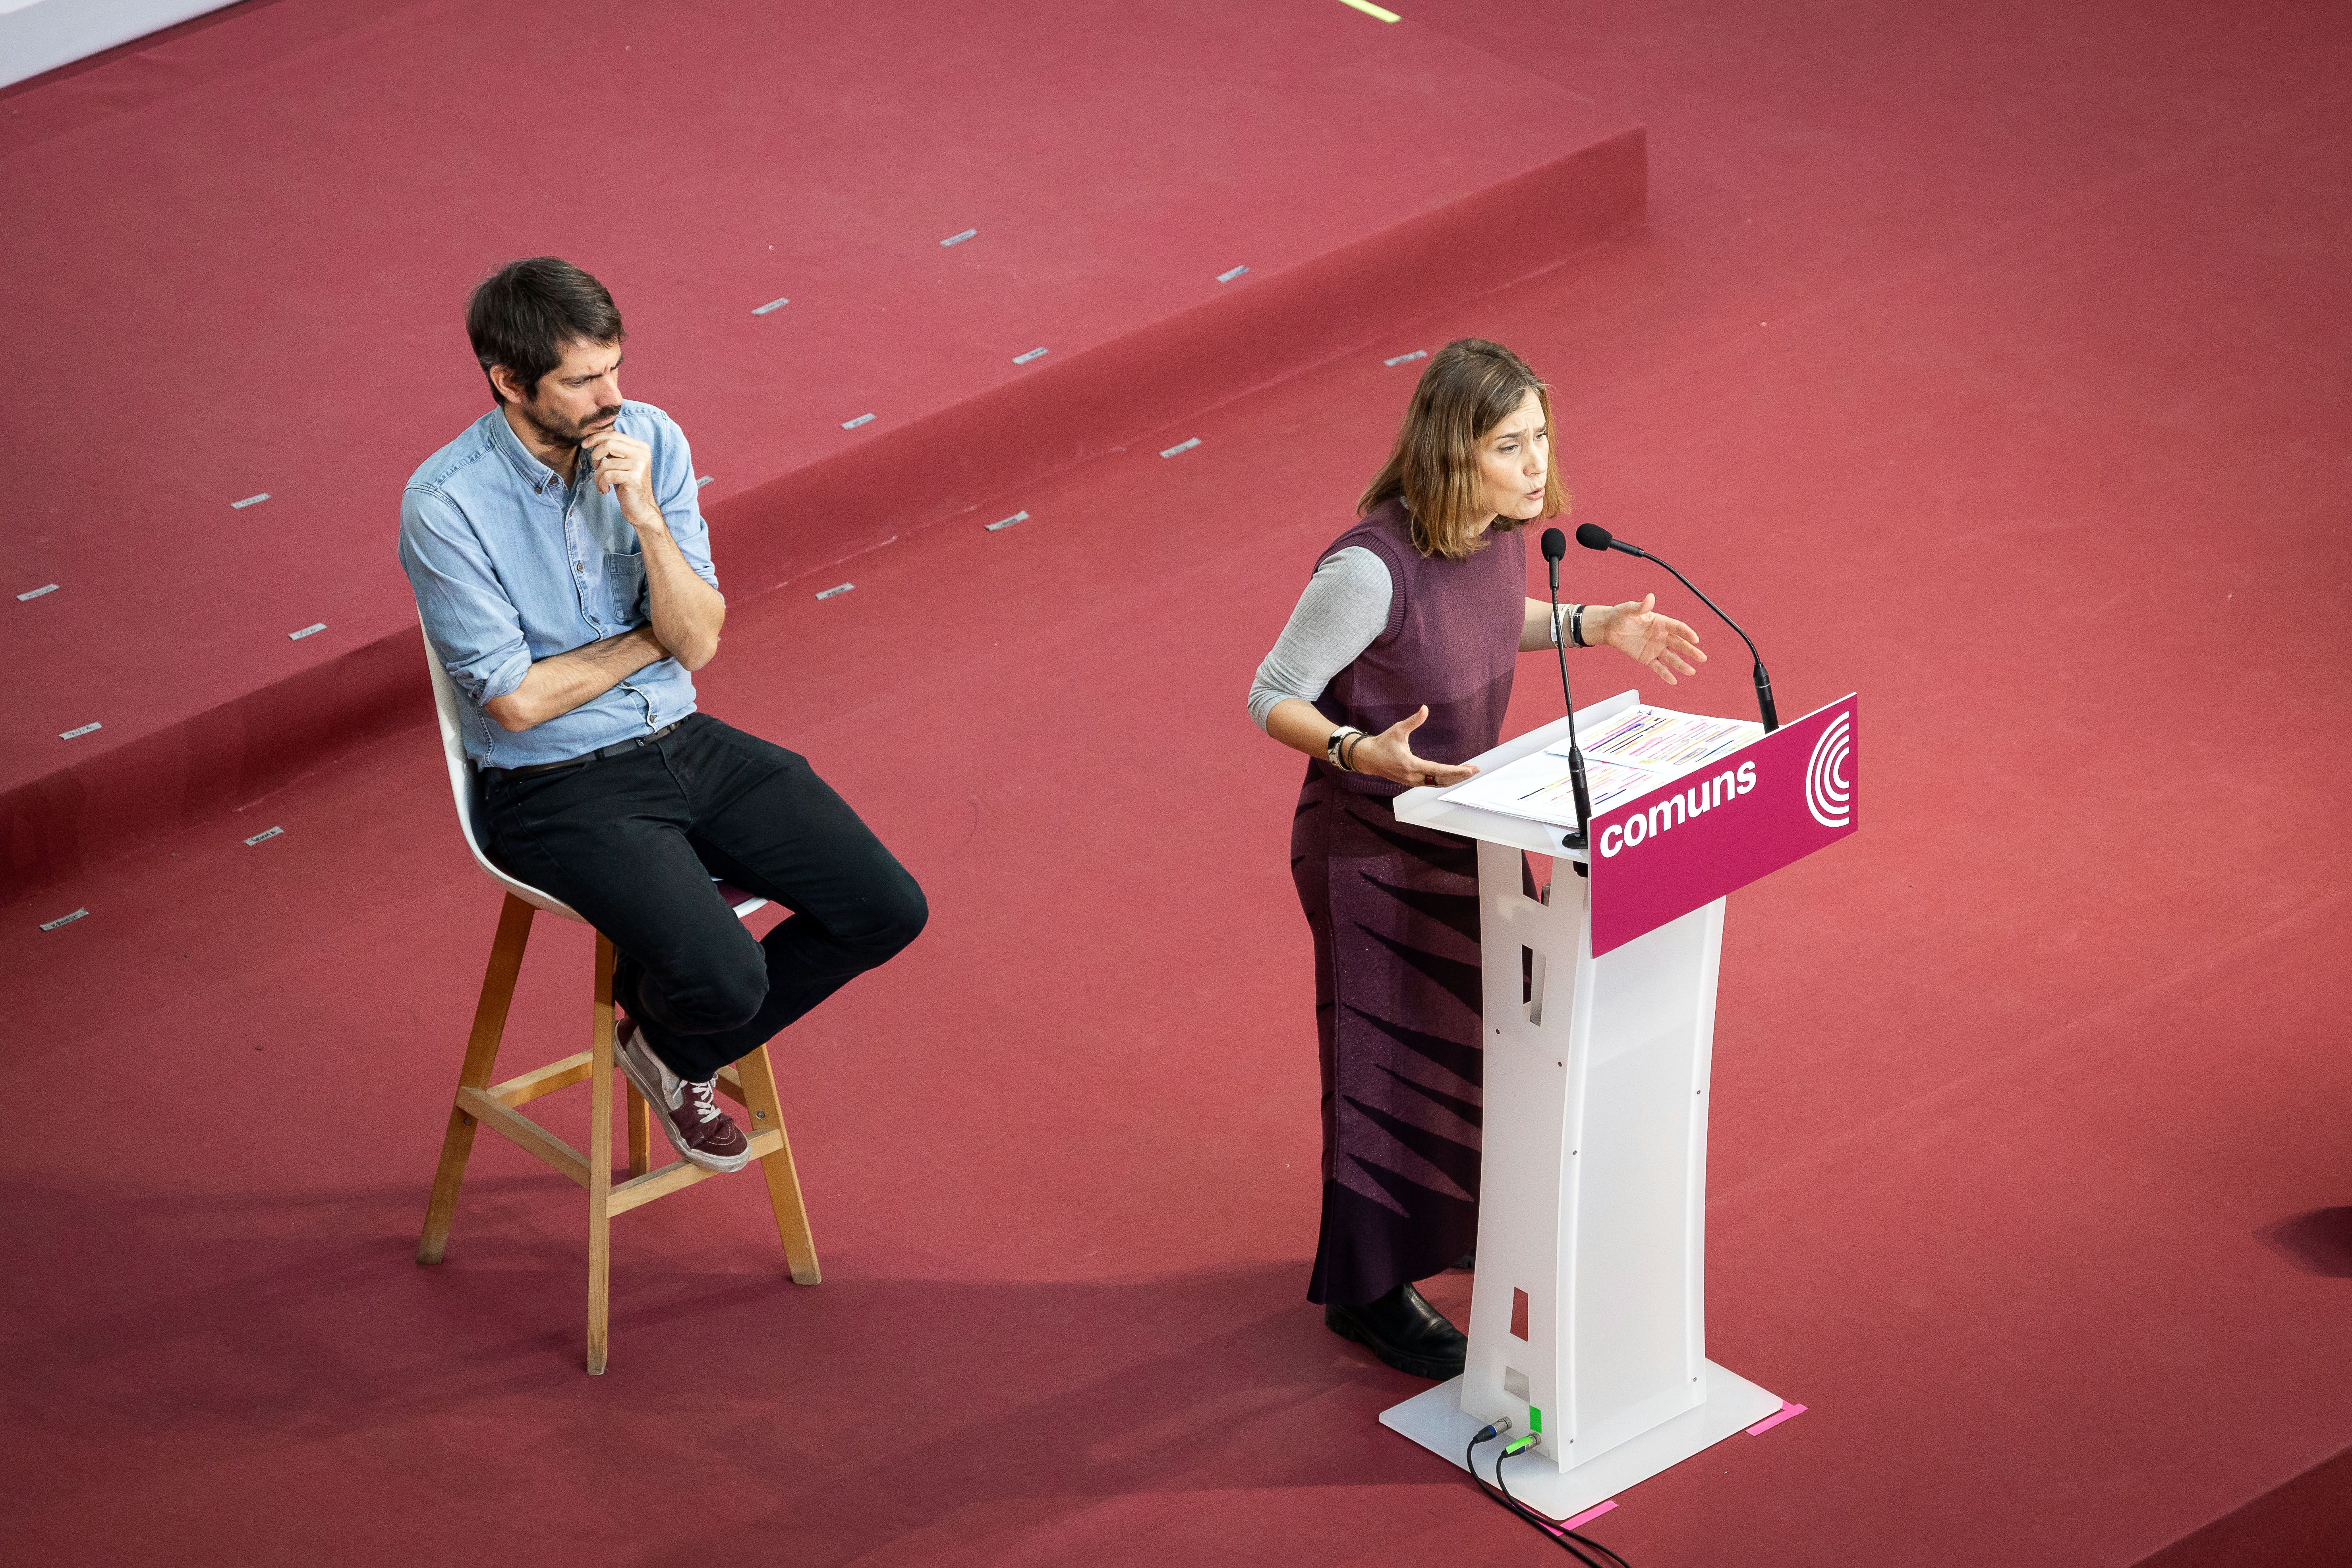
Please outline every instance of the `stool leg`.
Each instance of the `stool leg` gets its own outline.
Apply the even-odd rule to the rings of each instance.
[[[531,905],[509,893],[503,906],[460,1075],[460,1088],[487,1088],[492,1080],[497,1057],[535,910]],[[442,1262],[477,1125],[475,1117],[453,1106],[416,1257],[420,1265]]]
[[[635,1088],[634,1081],[625,1079],[625,1115],[627,1126],[629,1159],[628,1171],[631,1177],[646,1175],[651,1170],[651,1131],[649,1105]]]
[[[760,1160],[792,1278],[798,1284],[816,1285],[822,1279],[800,1184],[785,1130],[767,1047],[763,1045],[735,1063],[754,1132],[774,1128],[781,1141],[776,1152]]]
[[[602,1374],[607,1367],[610,1197],[612,1184],[612,1114],[614,1108],[614,1021],[613,982],[614,950],[609,939],[597,933],[593,1016],[591,1142],[588,1163],[589,1235],[586,1370],[590,1374]]]

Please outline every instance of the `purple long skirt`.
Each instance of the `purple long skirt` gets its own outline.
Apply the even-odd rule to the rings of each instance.
[[[1321,1234],[1307,1297],[1316,1303],[1360,1304],[1444,1269],[1475,1247],[1479,1173],[1483,1051],[1476,853],[1472,841],[1398,823],[1388,799],[1349,792],[1311,765],[1294,821],[1291,858],[1295,884],[1313,935],[1323,1135]]]

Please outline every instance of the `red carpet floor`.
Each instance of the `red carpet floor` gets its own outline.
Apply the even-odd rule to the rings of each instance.
[[[583,1238],[573,1190],[495,1139],[480,1142],[446,1265],[416,1268],[413,1238],[497,901],[457,846],[428,731],[393,736],[255,805],[0,910],[11,1004],[3,1520],[12,1560],[83,1563],[696,1562],[748,1552],[804,1564],[1549,1562],[1551,1551],[1374,1418],[1415,1387],[1331,1339],[1302,1300],[1316,1203],[1310,976],[1282,852],[1297,769],[1242,716],[1247,675],[1385,444],[1413,373],[1381,359],[1474,331],[1514,342],[1552,378],[1577,513],[1659,550],[1745,614],[1791,713],[1859,687],[1873,731],[1864,832],[1732,901],[1717,1029],[1708,1274],[1712,1356],[1811,1409],[1632,1489],[1593,1531],[1640,1564],[2320,1563],[2341,1541],[2352,1405],[2352,1073],[2346,1064],[2347,522],[2352,124],[2340,7],[1577,5],[1432,0],[1405,21],[1640,115],[1651,129],[1647,231],[1024,489],[1015,529],[943,523],[859,559],[854,593],[819,604],[796,588],[737,606],[708,705],[808,753],[898,849],[933,897],[931,931],[777,1044],[826,1283],[785,1284],[753,1184],[716,1182],[616,1225],[613,1371],[578,1371]],[[514,1061],[577,1048],[588,948],[575,929],[542,932],[516,1008]],[[1677,700],[1737,712],[1745,686],[1725,635],[1701,623],[1719,660]],[[1649,587],[1637,563],[1578,559],[1579,598]],[[1557,710],[1529,661],[1515,720]],[[1599,653],[1577,668],[1588,697],[1623,683]]]

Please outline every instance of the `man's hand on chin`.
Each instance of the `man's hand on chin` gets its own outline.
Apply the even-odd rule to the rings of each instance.
[[[614,426],[585,437],[581,444],[592,459],[593,479],[600,492],[616,495],[627,521],[640,530],[667,526],[651,489],[650,448],[646,443],[621,434]]]

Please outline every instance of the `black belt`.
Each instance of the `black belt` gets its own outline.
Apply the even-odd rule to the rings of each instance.
[[[621,755],[664,737],[678,727],[682,721],[676,721],[646,735],[609,745],[590,752],[558,762],[503,769],[485,768],[482,773],[520,776],[583,765],[593,760]]]

